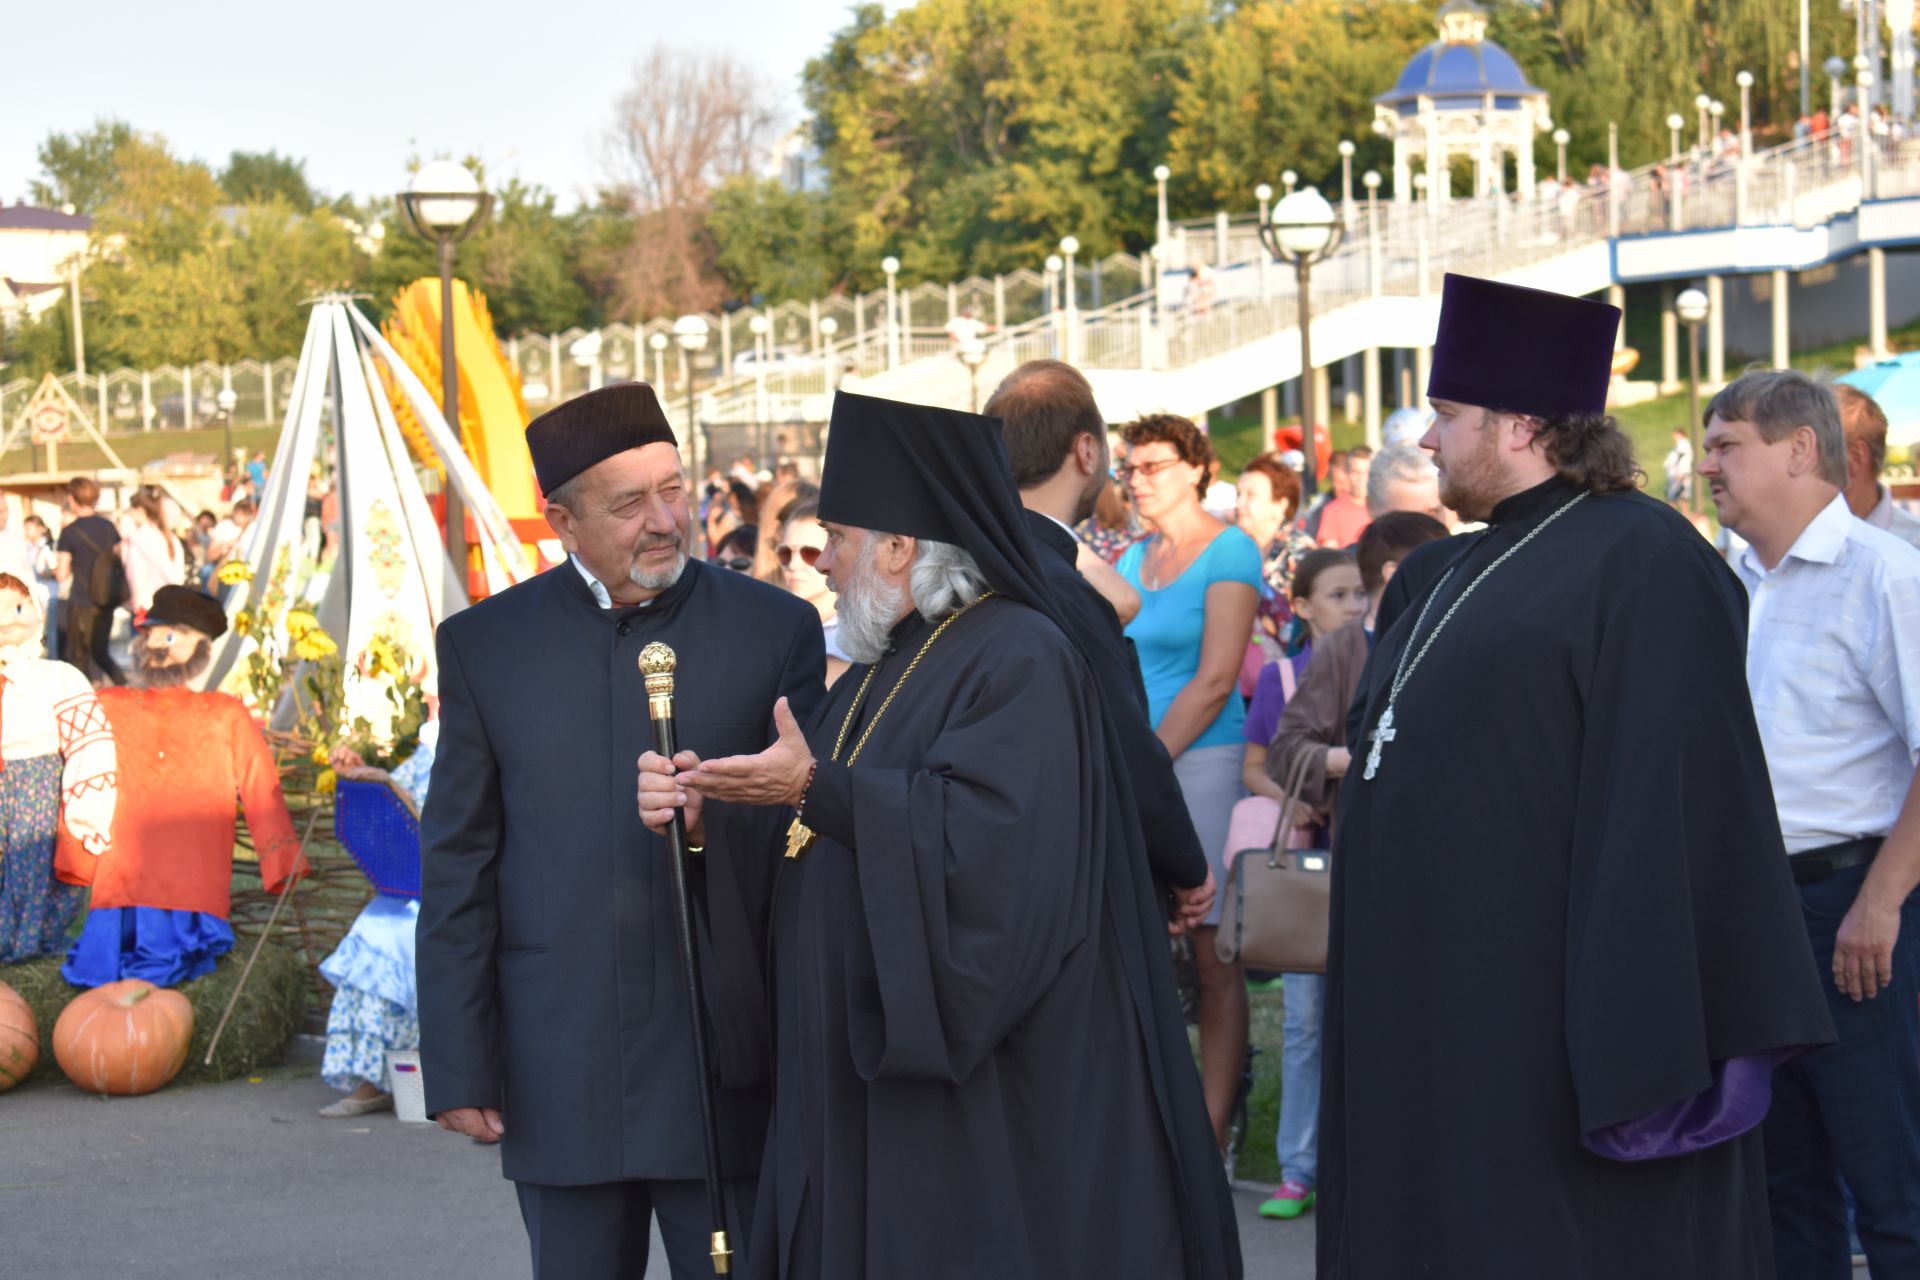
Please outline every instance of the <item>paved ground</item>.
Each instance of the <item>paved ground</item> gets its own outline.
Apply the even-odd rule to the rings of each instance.
[[[144,1098],[102,1101],[60,1083],[0,1097],[0,1275],[64,1280],[320,1280],[349,1276],[435,1280],[526,1280],[525,1241],[511,1188],[500,1176],[497,1154],[435,1127],[400,1124],[389,1114],[344,1121],[321,1120],[314,1112],[332,1097],[309,1065],[279,1069],[254,1082],[172,1089]],[[1238,1192],[1248,1276],[1269,1280],[1308,1280],[1312,1273],[1312,1220],[1283,1224],[1256,1218],[1257,1193]],[[667,1277],[657,1247],[650,1277]]]

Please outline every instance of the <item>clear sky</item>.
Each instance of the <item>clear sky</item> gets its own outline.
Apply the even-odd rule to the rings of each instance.
[[[779,84],[790,114],[798,118],[797,82],[801,68],[847,20],[850,0],[437,0],[172,0],[99,0],[83,5],[13,0],[0,27],[0,200],[19,200],[38,171],[35,150],[49,132],[84,129],[100,116],[117,116],[168,139],[176,153],[221,165],[233,150],[276,151],[306,159],[309,179],[326,195],[388,193],[404,187],[408,155],[479,154],[493,172],[545,185],[570,205],[592,192],[598,178],[597,143],[640,55],[657,42],[683,47],[728,47]]]

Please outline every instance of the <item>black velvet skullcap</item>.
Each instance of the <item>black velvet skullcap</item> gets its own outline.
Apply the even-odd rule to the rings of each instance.
[[[1427,392],[1428,398],[1548,419],[1604,413],[1621,311],[1608,304],[1456,274],[1446,274]]]
[[[678,444],[651,386],[641,382],[622,382],[603,387],[567,401],[534,419],[526,429],[526,440],[541,491],[547,494],[609,456],[654,443]]]
[[[838,391],[833,404],[823,468],[817,515],[822,521],[882,532],[959,544],[966,542],[949,508],[954,501],[965,503],[1002,471],[1011,477],[998,418]]]
[[[200,590],[180,585],[164,585],[157,590],[144,620],[143,626],[169,625],[185,627],[201,632],[210,639],[217,639],[227,630],[228,622],[225,609],[214,597]]]

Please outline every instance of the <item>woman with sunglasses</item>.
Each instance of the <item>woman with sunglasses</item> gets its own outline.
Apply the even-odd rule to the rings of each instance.
[[[836,597],[826,578],[816,567],[827,542],[827,533],[817,518],[817,501],[810,498],[794,503],[782,524],[776,551],[783,586],[790,592],[814,606],[822,622],[826,646],[826,683],[830,688],[850,666],[850,661],[837,642]]]
[[[1171,757],[1193,825],[1211,861],[1216,884],[1226,885],[1224,858],[1232,807],[1244,793],[1241,777],[1245,704],[1236,692],[1240,669],[1250,639],[1262,576],[1261,550],[1245,532],[1208,514],[1201,504],[1216,464],[1211,443],[1193,423],[1175,415],[1149,415],[1127,427],[1128,462],[1120,471],[1153,535],[1124,552],[1117,569],[1141,595],[1140,611],[1126,629],[1137,650],[1155,731]],[[1202,1081],[1217,1140],[1224,1144],[1230,1108],[1243,1066],[1248,1029],[1248,999],[1241,969],[1217,959],[1213,945],[1221,901],[1218,897],[1205,924],[1194,931],[1193,948],[1199,987],[1199,1029]]]

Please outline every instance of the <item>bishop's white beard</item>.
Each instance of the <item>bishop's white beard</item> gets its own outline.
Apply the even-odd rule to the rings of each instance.
[[[885,581],[873,569],[881,537],[870,534],[850,570],[842,580],[834,583],[838,624],[836,636],[841,647],[852,662],[863,665],[875,663],[886,653],[891,631],[902,616],[905,594],[901,588]]]
[[[630,583],[647,590],[663,590],[676,584],[685,569],[688,559],[683,540],[677,532],[671,535],[647,538],[635,551],[636,556],[648,550],[663,546],[673,546],[677,552],[672,564],[666,568],[649,572],[635,564],[630,567],[628,575]]]

